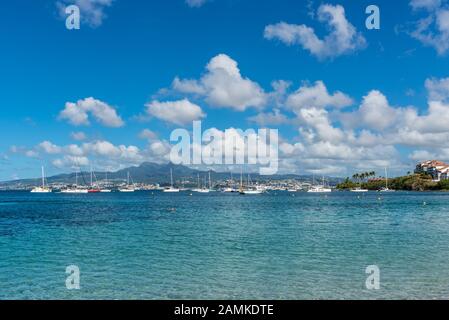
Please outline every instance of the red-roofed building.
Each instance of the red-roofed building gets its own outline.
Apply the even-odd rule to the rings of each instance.
[[[436,181],[445,180],[449,179],[449,165],[441,161],[435,160],[428,160],[430,161],[425,161],[418,164],[416,167],[415,173],[426,173],[432,176],[433,180]]]

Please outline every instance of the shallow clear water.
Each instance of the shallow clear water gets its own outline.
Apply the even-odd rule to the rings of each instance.
[[[344,192],[325,195],[278,192],[260,196],[246,196],[218,193],[190,195],[186,193],[174,194],[155,193],[74,195],[50,194],[40,195],[17,192],[0,192],[0,299],[281,299],[396,299],[449,298],[449,193],[402,193],[362,195]],[[81,271],[81,291],[68,291],[65,286],[65,268],[70,265],[78,265]],[[365,287],[367,265],[378,265],[381,271],[381,290],[369,291]]]

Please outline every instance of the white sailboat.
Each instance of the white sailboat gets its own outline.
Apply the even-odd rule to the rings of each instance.
[[[200,177],[198,173],[198,183],[197,188],[191,190],[194,192],[201,193],[209,193],[210,191],[210,189],[206,188],[206,182],[204,182],[204,186],[202,188],[200,185]]]
[[[314,185],[314,182],[315,178],[313,178],[313,183],[312,187],[308,190],[308,193],[331,193],[332,191],[332,189],[327,187],[325,187],[325,182],[324,177],[323,175],[323,180],[322,185]]]
[[[90,186],[88,190],[88,193],[100,193],[101,191],[98,186],[98,182],[94,173],[93,170],[92,166],[91,165],[90,180]],[[94,185],[94,176],[95,178],[96,183]]]
[[[230,181],[232,186],[230,187],[226,187],[222,189],[222,192],[227,193],[234,193],[238,191],[235,187],[234,182],[233,175],[231,171],[231,181]]]
[[[379,191],[381,192],[395,192],[395,190],[389,189],[388,184],[388,172],[386,167],[385,169],[385,177],[386,177],[385,181],[386,179],[385,183],[386,181],[386,186]]]
[[[45,183],[45,173],[43,165],[42,167],[42,186],[36,187],[31,190],[31,193],[51,193],[52,191],[52,189],[46,186]]]
[[[131,193],[136,191],[134,185],[135,184],[130,184],[130,174],[128,170],[127,177],[127,185],[124,187],[119,189],[119,192],[126,193]]]
[[[356,188],[350,190],[351,192],[360,193],[366,193],[370,191],[368,189],[364,189],[360,187]]]
[[[252,187],[250,181],[251,181],[250,176],[248,173],[247,186],[248,187],[244,189],[243,186],[243,182],[241,177],[241,187],[240,194],[247,195],[260,195],[260,194],[264,193],[264,190],[260,188],[256,187]]]
[[[174,187],[173,178],[173,171],[174,170],[170,169],[171,182],[171,186],[170,187],[163,190],[163,192],[168,193],[179,193],[180,191],[180,189]]]
[[[76,174],[76,179],[75,186],[73,187],[68,188],[60,191],[62,192],[60,193],[69,194],[86,194],[88,193],[88,189],[79,188],[78,183],[78,171],[76,171],[75,176]]]
[[[111,193],[112,191],[112,190],[108,188],[104,188],[104,187],[100,189],[100,192],[103,193]],[[106,177],[105,182],[106,180],[106,187],[108,184],[108,176],[107,172],[105,173]]]

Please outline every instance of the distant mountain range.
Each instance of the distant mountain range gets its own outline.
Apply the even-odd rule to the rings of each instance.
[[[159,184],[163,185],[170,182],[170,169],[173,169],[173,176],[175,181],[187,180],[196,181],[198,173],[203,180],[208,171],[201,171],[189,168],[181,165],[165,164],[159,164],[146,162],[138,166],[130,167],[114,172],[93,172],[97,180],[103,180],[107,178],[111,181],[126,181],[128,173],[129,172],[131,178],[134,183]],[[251,177],[253,181],[261,180],[265,181],[270,180],[293,179],[305,181],[311,181],[313,176],[303,176],[291,174],[285,175],[261,176],[255,173],[251,173]],[[64,184],[74,184],[76,179],[76,173],[70,173],[68,174],[61,174],[45,178],[49,184],[59,183]],[[40,184],[40,178],[26,179],[3,182],[0,182],[0,186],[4,187],[14,185],[36,185]],[[232,173],[228,172],[219,172],[211,171],[211,177],[214,181],[230,179]],[[78,173],[78,184],[90,184],[90,172],[84,172]],[[341,182],[342,178],[326,178],[331,184],[335,184]],[[240,174],[234,174],[234,179],[239,179]],[[247,174],[245,172],[245,180]]]

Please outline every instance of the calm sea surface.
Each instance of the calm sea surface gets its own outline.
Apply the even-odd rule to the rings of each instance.
[[[207,194],[140,192],[132,194],[64,195],[60,194],[38,195],[20,192],[2,192],[0,196],[0,299],[353,299],[394,299],[449,298],[449,193],[400,193],[384,194],[372,193],[365,195],[343,192],[321,195],[280,192],[257,196],[216,193]],[[66,268],[70,265],[78,265],[81,271],[81,290],[71,292],[65,288]],[[378,265],[381,271],[381,290],[367,291],[365,268],[370,265]]]

